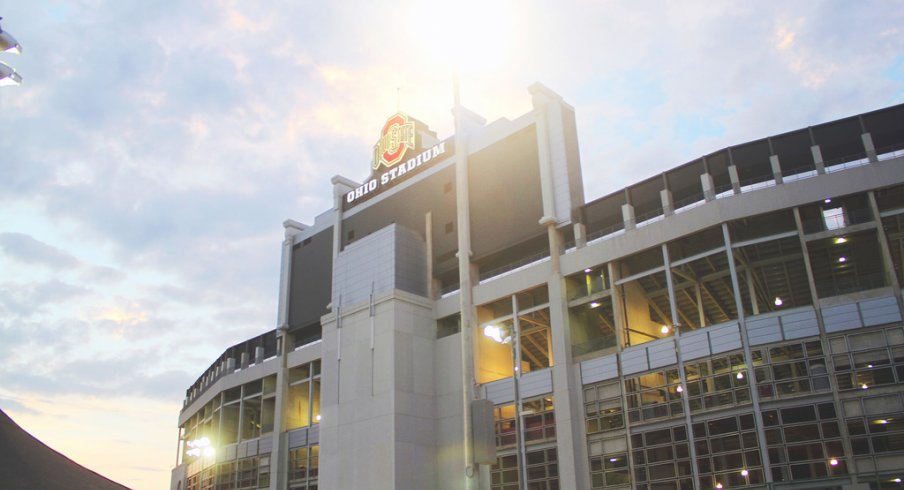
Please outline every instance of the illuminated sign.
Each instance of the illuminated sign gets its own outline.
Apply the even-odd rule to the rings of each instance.
[[[374,154],[372,168],[377,171],[381,166],[392,167],[403,159],[408,150],[414,150],[416,145],[416,134],[414,121],[409,120],[408,116],[400,112],[394,115],[387,120],[382,129],[380,138],[374,146]]]
[[[435,141],[435,135],[422,123],[400,112],[390,117],[383,126],[378,140],[374,146],[371,177],[361,185],[345,194],[342,205],[346,209],[374,195],[384,189],[393,185],[402,179],[418,171],[426,165],[434,163],[453,151],[453,144],[450,140],[439,142],[432,146],[424,148],[422,138],[424,134],[428,134],[428,141]]]

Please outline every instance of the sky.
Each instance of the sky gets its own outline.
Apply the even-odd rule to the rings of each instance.
[[[137,490],[168,488],[178,438],[177,420],[186,388],[229,346],[275,328],[283,220],[309,222],[332,205],[330,177],[338,174],[361,182],[368,174],[372,148],[385,119],[399,109],[427,123],[442,137],[452,136],[452,65],[459,66],[462,104],[488,119],[515,118],[532,109],[527,87],[539,80],[575,107],[587,201],[727,146],[904,102],[904,4],[900,1],[676,1],[426,0],[315,2],[305,0],[237,1],[32,0],[0,3],[1,26],[23,45],[22,55],[0,54],[25,80],[21,87],[0,87],[0,408],[36,437],[81,464]]]

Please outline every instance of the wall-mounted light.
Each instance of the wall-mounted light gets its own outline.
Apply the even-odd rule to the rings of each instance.
[[[783,305],[783,301],[781,297],[777,296],[776,296],[774,300],[774,304],[777,308],[778,307]]]

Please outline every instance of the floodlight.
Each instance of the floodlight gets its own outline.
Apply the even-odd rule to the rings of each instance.
[[[22,77],[17,73],[15,69],[4,63],[0,61],[0,86],[16,85],[20,85],[22,82]]]

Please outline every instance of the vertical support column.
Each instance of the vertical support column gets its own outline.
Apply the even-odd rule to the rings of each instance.
[[[773,478],[771,472],[768,445],[762,420],[758,415],[761,411],[758,391],[756,387],[756,379],[754,370],[752,353],[740,291],[740,285],[736,267],[728,225],[724,222],[722,226],[723,238],[728,261],[733,293],[735,297],[735,304],[738,316],[740,331],[740,337],[745,358],[747,380],[750,390],[754,422],[756,427],[758,443],[760,450],[766,486],[772,488]]]
[[[681,328],[671,271],[671,267],[667,244],[663,243],[661,247],[666,277],[667,286],[670,304],[670,312],[674,335],[673,339],[678,367],[679,382],[682,389],[686,390],[686,372],[681,349],[680,336]],[[688,443],[689,453],[691,461],[696,462],[697,458],[696,449],[694,442],[693,424],[688,397],[689,391],[685,395],[681,396],[681,400],[684,414],[685,423],[688,433]],[[696,464],[694,462],[691,466],[693,479],[695,488],[699,480],[699,471]]]
[[[783,184],[783,178],[779,160],[779,157],[776,155],[771,155],[769,158],[774,179],[776,184],[779,185]]]
[[[582,248],[586,246],[587,242],[586,226],[582,223],[576,223],[573,225],[573,229],[575,240],[575,244],[576,248]]]
[[[869,132],[864,132],[861,136],[863,142],[864,148],[868,156],[869,162],[874,163],[878,162],[877,153],[873,141]]]
[[[868,196],[871,211],[877,222],[877,238],[879,242],[881,257],[882,255],[883,268],[885,275],[885,283],[893,287],[896,292],[901,289],[895,270],[891,252],[884,227],[881,222],[880,212],[875,197],[874,191],[869,191]],[[899,306],[904,306],[900,304],[902,299],[900,294],[895,295],[899,302]]]
[[[660,195],[663,211],[664,216],[668,217],[674,214],[674,204],[672,192],[668,189],[660,190]]]
[[[732,165],[727,167],[732,188],[734,194],[740,194],[741,192],[740,181],[738,172],[736,166]]]
[[[548,91],[532,87],[533,103],[536,116],[537,140],[544,214],[539,223],[547,228],[551,261],[549,277],[547,281],[550,315],[550,324],[554,365],[552,369],[555,409],[558,460],[560,468],[573,468],[573,471],[559,472],[560,488],[590,488],[587,451],[582,430],[583,424],[582,391],[579,383],[572,374],[573,360],[564,279],[561,274],[560,257],[562,249],[562,239],[556,228],[557,223],[549,140],[549,127],[548,114],[551,106],[560,102],[553,98]],[[631,217],[633,222],[633,208],[626,204],[631,210]]]
[[[816,169],[818,175],[823,175],[826,173],[822,153],[819,145],[814,144],[811,148],[811,151]]]
[[[636,228],[636,222],[634,210],[633,206],[630,204],[623,204],[622,207],[622,211],[624,226],[624,228],[627,232]]]
[[[354,182],[341,176],[337,175],[332,177],[331,182],[333,185],[334,211],[333,240],[333,259],[334,261],[342,249],[343,233],[343,196],[358,185]]]
[[[455,150],[456,206],[458,250],[457,255],[459,272],[461,333],[461,362],[462,406],[464,485],[465,490],[477,490],[479,478],[474,458],[471,413],[471,403],[475,396],[474,357],[473,332],[476,327],[476,315],[473,299],[472,282],[469,195],[469,181],[467,136],[464,125],[465,110],[460,103],[458,74],[456,69],[454,75],[454,102]]]
[[[709,173],[701,174],[700,179],[705,201],[708,202],[715,200],[715,193],[714,182],[712,177]]]
[[[289,332],[288,316],[289,312],[292,263],[292,255],[296,226],[285,223],[286,235],[282,245],[279,303],[277,315],[277,357],[279,365],[277,372],[275,402],[274,425],[272,435],[272,449],[270,461],[271,476],[269,490],[277,490],[288,487],[286,481],[287,476],[288,454],[287,438],[285,432],[287,424],[286,417],[288,410],[288,378],[287,355],[294,343],[292,336]]]

